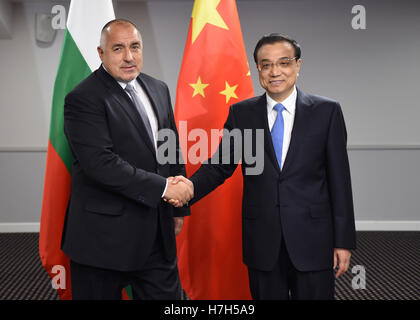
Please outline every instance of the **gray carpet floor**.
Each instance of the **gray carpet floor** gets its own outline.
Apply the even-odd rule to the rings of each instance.
[[[352,261],[348,272],[337,280],[335,295],[336,300],[420,300],[420,232],[357,232],[357,249],[352,254]],[[58,296],[52,287],[51,282],[41,264],[38,253],[38,233],[1,233],[0,238],[0,300],[58,300]]]

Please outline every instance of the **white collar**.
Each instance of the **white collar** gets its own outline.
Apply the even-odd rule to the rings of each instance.
[[[136,92],[138,91],[138,89],[137,84],[138,86],[137,78],[139,75],[131,81],[127,83],[128,82],[118,81],[117,79],[117,81],[124,91],[128,84],[131,84]],[[102,63],[102,65],[103,67],[106,72],[112,76],[108,71]]]
[[[296,86],[294,86],[293,91],[281,104],[285,107],[286,111],[287,111],[292,115],[294,115],[296,107],[297,93]],[[270,113],[274,107],[274,106],[279,103],[273,99],[267,94],[266,93],[267,101],[267,112]]]
[[[136,78],[131,81],[127,83],[127,82],[120,81],[116,81],[119,83],[123,90],[125,90],[126,86],[129,84],[131,84],[135,91],[136,92],[138,92],[138,89],[137,84],[138,86],[137,78]]]

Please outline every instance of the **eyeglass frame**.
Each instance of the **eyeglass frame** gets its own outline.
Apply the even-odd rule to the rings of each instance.
[[[282,58],[278,59],[275,63],[271,62],[269,63],[270,67],[266,70],[263,70],[261,63],[257,65],[257,68],[260,72],[269,71],[273,69],[273,66],[281,67],[281,65],[279,63],[280,60],[285,61],[286,61],[290,62],[294,60],[298,61],[298,57],[296,56],[292,58]],[[287,68],[289,66],[288,64]]]

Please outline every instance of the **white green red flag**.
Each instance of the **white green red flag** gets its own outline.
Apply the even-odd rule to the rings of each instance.
[[[64,268],[65,274],[65,283],[60,283],[56,281],[57,291],[61,299],[71,299],[71,290],[69,260],[60,248],[64,220],[70,193],[71,175],[73,158],[63,129],[64,125],[64,98],[70,91],[93,71],[99,67],[101,62],[96,49],[99,44],[101,28],[109,21],[115,19],[112,0],[71,0],[59,65],[54,86],[47,157],[39,240],[39,252],[42,264],[53,280]]]

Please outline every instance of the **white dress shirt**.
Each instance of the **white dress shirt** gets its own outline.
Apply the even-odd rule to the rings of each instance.
[[[287,155],[288,150],[290,143],[294,120],[296,107],[297,91],[295,85],[293,91],[281,104],[286,108],[282,113],[284,121],[284,133],[282,151],[281,167],[283,168],[284,162]],[[269,129],[271,133],[272,128],[277,117],[278,112],[273,108],[278,102],[274,100],[267,94],[267,110]]]

